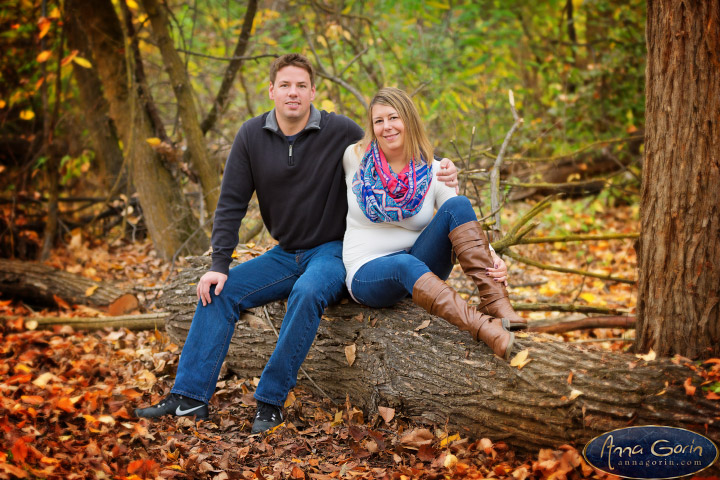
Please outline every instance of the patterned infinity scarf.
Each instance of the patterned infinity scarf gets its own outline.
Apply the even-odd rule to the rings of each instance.
[[[396,222],[413,216],[420,211],[432,180],[432,170],[422,158],[420,166],[416,166],[413,160],[399,174],[395,174],[389,167],[383,152],[378,147],[377,142],[373,141],[368,147],[358,169],[353,178],[352,191],[356,196],[358,204],[369,220],[376,223],[387,222]]]

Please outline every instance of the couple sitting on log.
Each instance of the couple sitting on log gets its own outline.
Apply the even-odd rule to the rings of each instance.
[[[368,108],[366,132],[345,116],[318,110],[311,104],[315,97],[314,70],[307,57],[289,53],[274,60],[270,70],[269,94],[275,109],[245,122],[236,136],[226,164],[212,232],[212,267],[197,283],[198,305],[182,352],[172,392],[157,404],[134,411],[137,417],[154,418],[164,415],[208,417],[208,406],[241,311],[287,297],[287,308],[275,349],[265,367],[255,394],[257,409],[251,433],[264,432],[284,422],[281,409],[315,337],[324,308],[342,298],[346,286],[354,300],[372,307],[388,307],[411,294],[415,303],[486,343],[496,355],[508,360],[515,339],[511,330],[526,327],[526,321],[511,308],[506,291],[507,266],[492,250],[467,197],[456,196],[457,170],[449,159],[435,160],[432,148],[413,102],[403,90],[385,87],[376,94]],[[254,191],[257,195],[264,223],[279,245],[260,256],[229,269],[240,225]],[[480,305],[472,307],[444,282],[453,267],[453,255],[479,288]]]

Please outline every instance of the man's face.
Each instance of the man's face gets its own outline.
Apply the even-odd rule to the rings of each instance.
[[[309,72],[299,67],[291,66],[286,66],[278,71],[274,83],[269,86],[269,97],[274,100],[277,118],[281,122],[285,120],[292,122],[306,118],[309,114],[310,106],[315,97],[315,87],[311,84]]]

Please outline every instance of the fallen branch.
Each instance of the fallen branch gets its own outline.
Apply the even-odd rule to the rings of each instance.
[[[4,321],[9,320],[15,320],[23,317],[26,327],[32,326],[32,322],[36,322],[35,328],[46,328],[54,326],[70,326],[75,329],[82,330],[99,330],[107,328],[124,328],[135,331],[144,330],[164,330],[165,319],[170,314],[164,312],[108,317],[70,317],[48,316],[41,317],[27,316],[0,316],[0,320]]]
[[[566,320],[562,321],[552,320],[531,321],[528,330],[529,332],[544,333],[561,333],[578,330],[600,328],[624,328],[628,329],[635,328],[635,324],[636,318],[631,316],[600,316],[596,317],[587,317],[580,319]]]
[[[513,303],[513,309],[521,311],[564,312],[584,313],[589,314],[622,315],[624,312],[618,309],[588,305],[565,304],[549,303]]]
[[[556,271],[566,273],[571,273],[605,280],[634,285],[637,281],[623,278],[615,277],[608,274],[603,274],[568,268],[555,266],[541,263],[520,255],[512,251],[509,248],[502,251],[503,253],[512,258],[523,263],[545,270]]]
[[[520,239],[514,244],[536,244],[562,242],[562,243],[573,242],[596,241],[605,240],[632,239],[639,238],[639,233],[630,233],[626,234],[620,233],[610,233],[612,234],[588,235],[566,235],[542,237],[533,237]]]

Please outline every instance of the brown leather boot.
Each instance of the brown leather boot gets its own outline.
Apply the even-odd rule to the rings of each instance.
[[[482,313],[470,306],[448,285],[441,279],[429,271],[420,277],[413,286],[413,301],[431,314],[441,317],[461,330],[468,331],[474,338],[487,344],[495,354],[509,361],[515,335],[504,328],[501,320]]]
[[[511,329],[527,329],[527,321],[516,313],[510,304],[507,291],[503,284],[494,281],[491,277],[487,276],[485,269],[493,266],[493,262],[488,244],[487,237],[479,222],[475,221],[458,226],[449,233],[449,238],[453,246],[454,252],[465,274],[473,280],[477,287],[480,300],[478,307],[479,310],[494,317],[506,319]]]

